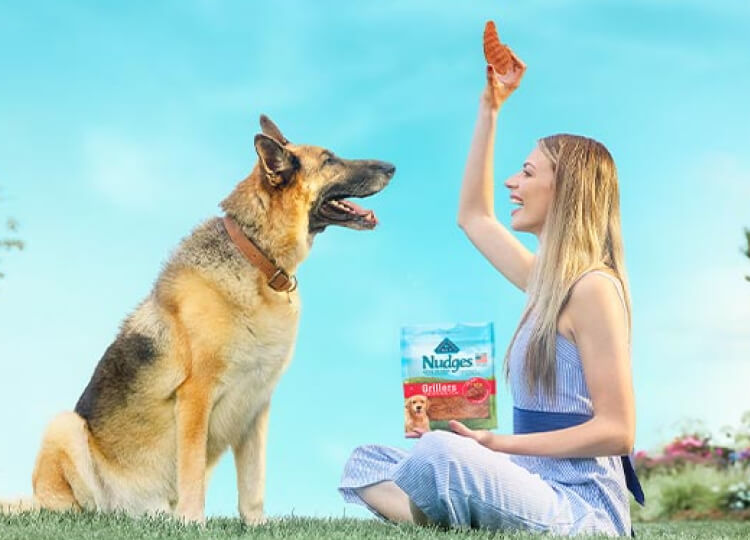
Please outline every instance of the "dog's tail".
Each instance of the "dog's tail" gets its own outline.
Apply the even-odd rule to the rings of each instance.
[[[39,510],[41,507],[32,495],[29,497],[25,497],[13,500],[0,499],[0,514],[15,514],[28,511]]]

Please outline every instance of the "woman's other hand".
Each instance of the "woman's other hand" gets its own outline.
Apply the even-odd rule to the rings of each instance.
[[[405,433],[405,437],[408,438],[419,438],[427,431],[423,429],[415,427],[413,430]]]
[[[503,443],[504,439],[504,435],[498,435],[486,430],[473,430],[467,427],[462,423],[455,420],[449,420],[449,428],[455,433],[462,436],[473,439],[481,445],[493,450],[500,451],[504,451],[504,447]]]

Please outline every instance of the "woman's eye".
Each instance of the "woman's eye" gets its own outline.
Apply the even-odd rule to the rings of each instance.
[[[528,177],[532,175],[526,170],[523,170],[522,172],[524,176]]]

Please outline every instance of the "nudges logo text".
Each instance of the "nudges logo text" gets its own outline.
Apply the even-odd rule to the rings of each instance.
[[[423,355],[422,369],[443,369],[450,370],[453,374],[464,368],[468,368],[474,366],[474,360],[470,357],[454,357],[453,355],[461,351],[454,343],[446,338],[435,348],[434,352],[439,355],[448,355],[446,356],[437,356],[434,354],[429,356]]]

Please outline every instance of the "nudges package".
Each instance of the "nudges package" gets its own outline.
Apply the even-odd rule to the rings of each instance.
[[[496,385],[494,371],[494,332],[492,323],[479,324],[425,325],[401,327],[401,351],[403,384],[405,403],[405,434],[421,433],[434,429],[448,429],[448,420],[456,419],[473,429],[491,429],[497,427],[496,399]]]

